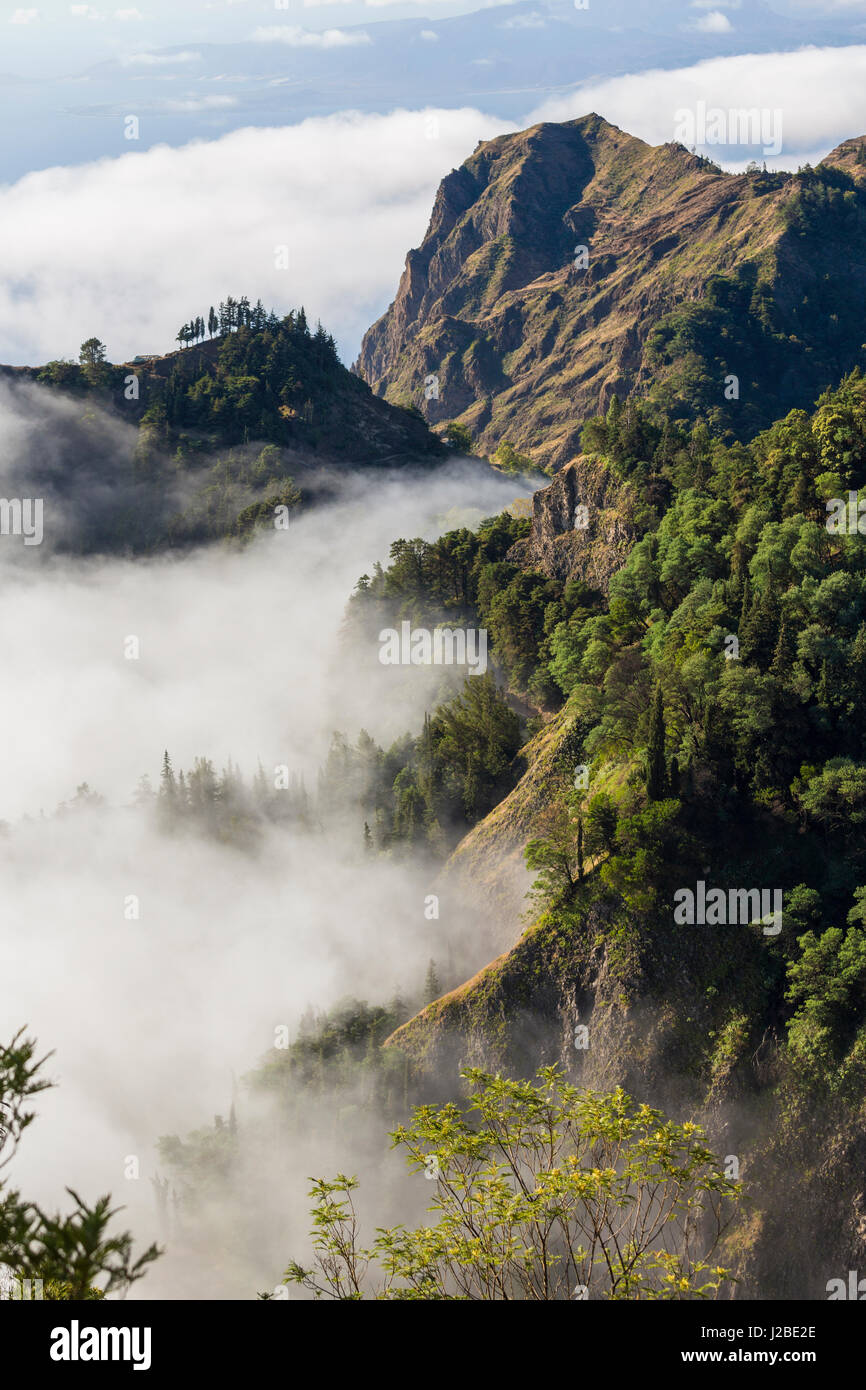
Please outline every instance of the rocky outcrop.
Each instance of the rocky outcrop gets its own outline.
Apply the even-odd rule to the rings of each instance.
[[[507,558],[513,563],[561,580],[579,578],[592,587],[607,593],[611,576],[624,564],[635,538],[633,518],[634,502],[631,489],[613,476],[603,459],[582,455],[565,466],[550,486],[534,493],[532,529],[529,536],[512,547]]]

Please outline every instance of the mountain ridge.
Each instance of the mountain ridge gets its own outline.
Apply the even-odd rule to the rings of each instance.
[[[422,246],[410,251],[393,304],[365,335],[354,369],[384,398],[417,405],[433,427],[454,419],[470,428],[480,451],[491,453],[506,439],[541,465],[556,470],[579,453],[581,426],[618,396],[649,395],[687,415],[696,411],[737,438],[748,438],[796,405],[810,404],[822,390],[863,360],[861,317],[866,301],[866,190],[861,139],[845,140],[818,167],[795,175],[752,172],[730,175],[676,143],[653,147],[594,114],[561,124],[547,122],[488,141],[441,181]],[[737,376],[737,399],[724,396],[730,375]]]

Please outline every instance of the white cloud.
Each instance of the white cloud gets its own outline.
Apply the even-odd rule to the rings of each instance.
[[[345,113],[279,129],[239,130],[214,141],[136,152],[74,168],[40,171],[0,189],[0,362],[37,362],[77,353],[78,344],[93,333],[104,338],[114,359],[171,347],[180,320],[228,293],[246,293],[285,309],[303,300],[313,318],[320,316],[348,354],[355,352],[361,333],[392,299],[408,248],[420,244],[440,178],[470,155],[478,140],[543,119],[564,120],[596,110],[624,129],[656,144],[674,139],[677,108],[691,108],[700,100],[726,108],[759,105],[783,112],[783,168],[821,156],[842,140],[866,131],[866,46],[713,59],[679,71],[656,71],[586,85],[518,120],[506,122],[474,110],[392,113],[386,116]],[[275,269],[274,247],[289,246],[289,271]],[[55,227],[63,227],[63,255],[58,257]]]
[[[87,4],[71,4],[69,7],[70,13],[73,17],[99,21],[105,17],[91,5]]]
[[[150,1185],[156,1136],[190,1129],[226,1108],[235,1074],[245,1072],[274,1042],[274,1025],[284,1022],[294,1031],[306,1004],[327,1007],[349,991],[375,1004],[419,987],[431,954],[465,979],[511,942],[485,938],[476,911],[452,900],[432,936],[422,908],[434,872],[423,860],[363,859],[361,816],[326,833],[289,830],[266,835],[256,855],[197,838],[160,836],[126,805],[142,771],[156,779],[166,746],[177,768],[203,753],[221,769],[231,756],[249,777],[260,758],[270,777],[278,764],[304,773],[310,789],[336,727],[354,740],[362,725],[385,747],[406,730],[417,730],[431,702],[430,673],[414,667],[412,685],[338,640],[346,600],[359,575],[387,556],[394,535],[437,535],[437,517],[453,506],[470,512],[463,525],[499,511],[521,490],[512,480],[457,467],[417,478],[345,472],[336,503],[299,516],[289,533],[268,535],[241,552],[218,547],[175,558],[18,564],[1,551],[0,647],[7,654],[0,703],[5,740],[0,816],[15,821],[24,807],[36,817],[0,838],[0,902],[4,903],[0,1008],[4,1041],[25,1023],[46,1050],[57,1048],[50,1070],[62,1084],[39,1101],[40,1116],[19,1159],[30,1199],[67,1206],[64,1183],[90,1197],[122,1186],[123,1220],[147,1242],[157,1234]],[[244,1297],[264,1269],[281,1270],[286,1257],[286,1206],[307,1207],[305,1173],[334,1170],[304,1167],[287,1182],[284,1144],[277,1176],[265,1184],[277,1250],[255,1238],[255,1268],[235,1269],[229,1296]],[[28,422],[0,383],[0,448],[22,425],[44,441],[76,406],[34,391]],[[233,1242],[224,1240],[219,1259],[197,1248],[183,1251],[186,1296],[219,1296]],[[110,800],[108,807],[54,819],[50,812],[84,780]],[[170,1293],[170,1255],[146,1280],[147,1296]],[[141,1154],[142,1182],[121,1182],[123,1155]],[[124,635],[140,637],[140,660],[123,660]],[[124,903],[130,893],[140,900],[141,920],[125,920]],[[239,1230],[250,1230],[247,1204]]]
[[[165,54],[144,52],[126,56],[121,59],[123,66],[160,66],[168,64],[185,64],[200,61],[202,54],[192,51],[183,51],[175,53]]]
[[[694,23],[691,27],[700,32],[717,34],[732,32],[733,27],[727,16],[719,10],[713,10]]]
[[[39,16],[39,10],[34,8],[29,9],[17,8],[10,17],[8,22],[17,25],[24,25],[32,23],[38,20]]]
[[[335,29],[320,31],[305,30],[299,26],[278,26],[258,27],[250,38],[252,42],[270,43],[275,42],[284,44],[290,47],[309,47],[326,49],[370,44],[372,42],[368,34],[362,31],[346,31]]]
[[[232,96],[211,95],[207,96],[189,96],[184,98],[168,99],[162,103],[164,109],[168,110],[190,112],[223,109],[236,106],[238,99]]]
[[[421,31],[419,36],[423,42],[439,42],[439,35],[434,31],[426,29]]]
[[[0,362],[36,362],[77,354],[80,343],[92,334],[103,337],[114,360],[123,361],[136,353],[172,349],[178,323],[229,293],[246,293],[285,310],[303,301],[312,319],[320,317],[348,352],[355,353],[362,333],[392,298],[408,249],[422,240],[439,180],[469,155],[476,144],[513,126],[473,110],[437,111],[438,138],[430,138],[430,113],[400,111],[384,116],[347,113],[278,129],[247,129],[175,149],[163,146],[81,166],[40,171],[0,190]],[[275,268],[275,246],[289,247],[289,270]],[[58,255],[57,228],[62,227],[62,255]]]
[[[368,7],[375,8],[383,8],[391,5],[411,3],[428,6],[432,3],[439,3],[439,0],[363,0]],[[509,4],[518,2],[516,0],[484,0],[483,4],[474,6],[474,8],[479,9],[489,8],[496,4],[503,3]]]
[[[854,45],[840,48],[806,48],[792,52],[749,54],[710,59],[679,70],[655,70],[580,85],[571,94],[544,102],[526,118],[526,124],[546,120],[568,120],[595,110],[623,129],[654,144],[674,140],[678,109],[694,109],[699,101],[725,110],[751,108],[781,113],[783,156],[772,161],[774,167],[790,168],[814,156],[820,157],[846,138],[866,133],[866,45]]]
[[[114,12],[114,18],[119,21],[123,22],[136,21],[141,21],[144,17],[140,11],[136,8],[127,8],[125,9],[119,9]]]
[[[546,27],[546,22],[542,15],[536,12],[531,12],[527,15],[518,15],[507,20],[500,27],[507,29],[537,29]]]

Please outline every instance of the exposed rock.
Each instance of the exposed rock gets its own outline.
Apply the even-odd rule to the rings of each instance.
[[[550,486],[534,493],[532,530],[529,536],[512,547],[507,557],[511,562],[562,580],[576,577],[604,593],[608,592],[610,578],[624,564],[635,538],[632,521],[633,501],[631,490],[612,475],[608,466],[599,458],[583,455],[564,466]]]
[[[409,252],[394,303],[365,336],[355,369],[380,396],[418,406],[432,425],[456,418],[471,428],[480,451],[490,454],[505,439],[540,464],[559,469],[579,452],[581,426],[619,394],[669,391],[672,382],[704,380],[704,409],[722,408],[725,377],[731,371],[740,379],[739,404],[723,418],[741,438],[813,397],[861,359],[862,322],[853,307],[866,301],[866,253],[841,207],[820,224],[796,223],[796,207],[802,188],[795,175],[727,174],[675,143],[652,147],[593,114],[564,124],[545,123],[480,144],[470,158],[442,181],[422,246]],[[680,340],[669,316],[703,302],[718,275],[743,277],[735,307],[726,302],[715,312],[732,315],[722,331],[709,326],[698,362],[693,334]],[[847,141],[825,160],[862,185],[861,141]],[[425,399],[424,381],[436,377],[439,391]],[[830,306],[825,297],[834,284],[843,298]],[[652,334],[662,325],[662,351]],[[584,269],[578,247],[589,249]]]

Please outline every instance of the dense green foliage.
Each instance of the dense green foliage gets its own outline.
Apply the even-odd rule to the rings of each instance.
[[[601,596],[579,581],[563,584],[510,563],[505,558],[512,544],[528,535],[530,520],[505,513],[483,522],[475,533],[465,528],[447,533],[433,542],[400,539],[392,544],[388,569],[376,566],[372,577],[365,575],[359,581],[349,615],[370,632],[408,619],[415,626],[434,626],[443,620],[486,628],[490,645],[515,691],[529,693],[543,705],[560,697],[547,669],[551,634],[557,625],[576,613],[584,615],[601,607]]]
[[[535,895],[577,924],[592,910],[607,920],[621,967],[662,985],[665,962],[686,950],[694,989],[706,999],[708,1033],[725,1020],[723,992],[750,990],[737,1056],[779,1020],[789,1025],[789,1059],[806,1085],[866,1085],[860,937],[866,865],[861,829],[866,819],[866,554],[862,535],[828,531],[826,503],[858,488],[866,455],[866,381],[856,370],[809,412],[797,409],[746,445],[721,441],[705,427],[661,417],[653,406],[614,401],[606,417],[587,425],[584,442],[648,500],[641,533],[605,601],[574,579],[566,584],[520,570],[504,557],[524,525],[506,516],[435,542],[397,542],[390,567],[361,582],[356,602],[362,612],[372,603],[377,622],[431,622],[443,614],[487,626],[494,655],[511,686],[551,705],[566,700],[570,732],[527,858],[539,876]],[[725,889],[759,885],[784,892],[783,929],[777,938],[746,925],[695,935],[672,921],[673,894],[701,879]],[[818,986],[818,969],[803,962],[824,962],[833,982],[829,993]],[[577,764],[589,769],[585,789],[571,783]],[[717,1045],[732,1046],[724,1025]]]
[[[750,261],[733,272],[712,276],[702,297],[682,304],[658,321],[647,338],[644,360],[652,380],[650,396],[666,412],[704,421],[716,432],[746,440],[794,406],[814,400],[819,391],[836,381],[853,362],[863,362],[862,289],[854,289],[841,267],[849,262],[851,244],[861,242],[866,226],[866,189],[843,170],[828,164],[787,175],[752,172],[749,186],[753,198],[769,197],[783,182],[789,187],[780,212],[786,231],[781,244],[768,258]],[[796,264],[801,287],[792,303],[786,262]],[[732,373],[738,380],[737,394],[725,393],[726,378]]]
[[[320,805],[324,814],[346,806],[357,808],[364,819],[368,848],[383,851],[400,847],[405,853],[425,844],[438,853],[449,848],[467,829],[491,809],[513,782],[513,763],[521,745],[521,720],[508,704],[489,671],[483,676],[466,678],[462,691],[426,717],[419,737],[406,736],[385,752],[362,730],[354,748],[340,734],[335,735],[319,782]]]
[[[548,880],[540,885],[547,901],[604,904],[651,973],[660,971],[665,950],[692,953],[671,921],[672,891],[702,879],[724,888],[770,884],[784,891],[783,929],[778,938],[761,940],[757,929],[704,930],[700,951],[710,1009],[725,979],[743,1005],[742,971],[756,972],[747,1036],[754,1037],[780,1017],[788,1022],[789,1058],[804,1084],[862,1089],[866,1081],[862,896],[866,865],[861,829],[866,817],[866,557],[863,536],[828,531],[826,502],[858,487],[866,454],[866,381],[855,371],[810,414],[796,410],[749,445],[725,446],[698,427],[687,434],[651,422],[634,406],[614,411],[588,431],[619,471],[673,495],[658,524],[636,543],[623,569],[612,579],[606,612],[573,616],[553,629],[549,668],[575,713],[573,760],[592,766],[587,790],[561,785],[559,803],[570,810],[559,836],[547,835]],[[579,833],[601,811],[610,816],[611,768],[628,770],[615,787],[616,828],[589,877],[548,873],[553,849],[577,866]],[[544,867],[537,844],[529,853],[533,867]]]
[[[447,452],[421,419],[374,397],[367,384],[340,363],[332,336],[320,324],[311,332],[303,307],[283,316],[231,297],[208,316],[210,339],[202,342],[204,319],[199,315],[182,331],[183,350],[165,357],[143,356],[124,366],[107,362],[105,345],[93,337],[82,344],[79,362],[54,361],[39,369],[5,370],[16,388],[29,379],[62,393],[68,402],[56,450],[20,450],[22,492],[39,491],[50,510],[63,510],[66,525],[52,539],[57,548],[84,552],[149,550],[226,539],[244,540],[260,527],[284,529],[301,500],[300,477],[308,505],[334,490],[323,470],[335,466],[391,466],[433,460]]]

